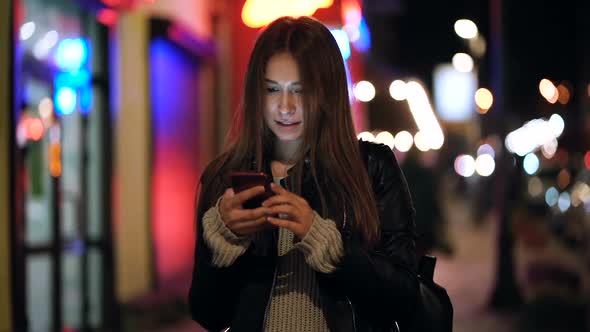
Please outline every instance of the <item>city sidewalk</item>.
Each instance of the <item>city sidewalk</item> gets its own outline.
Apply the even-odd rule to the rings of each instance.
[[[488,305],[491,292],[494,284],[497,241],[496,222],[491,216],[477,224],[472,221],[466,203],[457,199],[452,195],[444,195],[446,200],[443,204],[445,211],[451,211],[452,215],[447,212],[448,228],[448,235],[453,248],[453,256],[448,256],[439,252],[434,252],[433,255],[437,256],[437,264],[434,277],[435,281],[445,287],[451,299],[454,309],[454,332],[476,332],[499,331],[506,332],[517,331],[517,323],[518,315],[514,313],[498,313],[491,311]]]

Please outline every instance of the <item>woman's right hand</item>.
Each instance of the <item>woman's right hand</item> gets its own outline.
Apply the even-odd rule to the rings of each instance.
[[[247,200],[263,193],[266,189],[262,186],[256,186],[240,192],[237,195],[232,188],[226,189],[219,204],[219,212],[222,219],[226,226],[236,235],[248,235],[256,232],[268,226],[267,215],[268,208],[264,207],[260,207],[255,209],[243,209],[243,203]]]

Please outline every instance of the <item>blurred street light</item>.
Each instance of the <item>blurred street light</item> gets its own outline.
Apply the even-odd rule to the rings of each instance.
[[[368,81],[361,81],[356,84],[355,84],[353,89],[353,93],[356,99],[362,102],[367,102],[372,100],[375,96],[375,88],[373,84]]]
[[[468,19],[460,19],[455,22],[454,27],[455,32],[462,38],[466,39],[470,39],[475,38],[478,34],[478,29],[475,23],[472,21]]]
[[[24,41],[28,39],[34,34],[36,27],[35,23],[31,21],[32,22],[28,22],[22,25],[20,29],[20,39]]]
[[[475,96],[475,102],[478,107],[478,112],[482,114],[486,114],[493,104],[493,96],[490,90],[489,90],[485,88],[480,88],[476,91]]]
[[[404,81],[400,80],[395,80],[390,84],[389,91],[389,92],[392,98],[396,100],[401,101],[406,99],[406,84]]]
[[[473,70],[474,66],[474,62],[471,56],[465,53],[457,53],[453,56],[452,61],[453,66],[457,71],[462,72],[470,72]]]

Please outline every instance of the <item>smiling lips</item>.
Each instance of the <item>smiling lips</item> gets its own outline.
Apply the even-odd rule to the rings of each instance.
[[[275,121],[280,127],[285,128],[294,128],[300,124],[301,122],[302,121],[294,122],[284,122],[276,121],[275,119]]]

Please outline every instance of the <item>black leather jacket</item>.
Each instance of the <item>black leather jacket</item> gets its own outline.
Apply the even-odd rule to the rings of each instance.
[[[377,246],[370,251],[363,248],[358,239],[342,226],[345,210],[341,207],[331,207],[328,218],[339,221],[344,247],[344,254],[335,272],[327,274],[317,272],[322,306],[330,331],[391,331],[394,321],[402,321],[409,316],[417,295],[418,284],[413,272],[416,264],[414,237],[413,207],[406,182],[393,153],[387,146],[360,141],[360,147],[376,198],[380,220],[381,237]],[[261,331],[274,277],[276,254],[276,231],[270,231],[271,254],[259,254],[253,244],[231,267],[221,268],[211,265],[211,252],[203,241],[200,221],[203,215],[198,215],[198,235],[192,284],[188,295],[192,318],[208,330],[219,331],[231,325],[231,331]],[[309,175],[304,171],[302,186],[302,195],[315,210],[319,211],[320,203]]]

